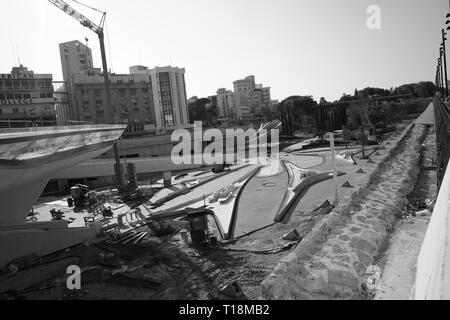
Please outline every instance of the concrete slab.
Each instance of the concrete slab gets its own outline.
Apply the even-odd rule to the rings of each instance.
[[[391,241],[392,245],[389,251],[387,261],[381,280],[380,289],[376,292],[375,300],[408,300],[415,281],[416,269],[417,260],[428,225],[430,217],[410,217],[400,223]]]
[[[256,176],[251,179],[245,187],[239,200],[237,209],[237,213],[234,236],[236,238],[273,224],[275,216],[279,209],[284,199],[288,186],[288,175],[284,168],[282,172],[274,176],[264,177]]]

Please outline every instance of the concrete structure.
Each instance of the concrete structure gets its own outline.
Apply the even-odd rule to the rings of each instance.
[[[55,89],[54,94],[55,101],[56,121],[57,126],[66,126],[70,124],[72,118],[70,112],[70,98],[67,90],[67,86],[65,82],[54,82],[53,84]]]
[[[217,105],[219,113],[219,118],[227,119],[228,118],[236,118],[239,112],[238,109],[246,103],[244,94],[240,93],[236,93],[231,91],[224,88],[222,88],[217,91]]]
[[[163,67],[158,67],[151,69],[141,66],[134,66],[130,68],[130,74],[149,75],[152,86],[154,100],[156,125],[157,130],[162,130],[165,128],[172,129],[170,128],[185,127],[190,123],[188,114],[185,76],[185,69],[171,66]]]
[[[79,41],[76,40],[68,42],[59,44],[62,69],[63,73],[63,77],[64,81],[69,81],[72,75],[80,73],[86,73],[94,68],[93,64],[92,53],[91,49],[84,44]]]
[[[416,300],[450,300],[450,254],[449,245],[450,223],[450,163],[446,168],[445,172],[427,231],[421,248],[417,262],[415,285],[414,289],[412,293],[412,298]]]
[[[92,123],[115,123],[130,124],[129,130],[133,132],[136,126],[136,132],[145,129],[150,131],[156,127],[156,121],[152,85],[149,77],[143,74],[119,75],[113,73],[110,77],[110,86],[112,110],[106,110],[105,102],[106,100],[106,90],[104,84],[104,79],[102,75],[98,73],[94,74],[73,74],[69,82],[71,85],[71,110],[74,117],[77,121],[84,121]]]
[[[256,86],[255,81],[255,76],[251,75],[243,79],[234,81],[233,84],[235,93],[236,92],[241,92],[246,93],[255,90]]]
[[[153,69],[140,65],[130,67],[130,74],[111,74],[109,78],[111,96],[112,110],[106,110],[104,103],[106,99],[106,92],[104,84],[104,79],[101,69],[94,68],[92,61],[92,53],[90,48],[78,41],[72,41],[60,44],[61,63],[69,97],[72,120],[101,124],[110,123],[123,123],[129,125],[126,133],[139,133],[143,132],[160,134],[181,127],[189,127],[189,118],[187,104],[186,88],[184,75],[185,69],[170,67],[157,67]]]
[[[12,68],[11,74],[0,74],[0,127],[4,127],[46,125],[55,125],[56,121],[55,101],[53,95],[52,74],[34,74],[34,72],[22,66]]]
[[[272,103],[270,89],[270,87],[265,87],[261,84],[255,84],[255,76],[249,76],[247,77],[233,82],[234,91],[232,91],[222,88],[217,91],[217,105],[219,112],[219,116],[224,120],[232,119],[242,121],[264,121],[264,115],[267,111],[271,111]]]
[[[0,130],[0,202],[3,206],[0,215],[0,269],[12,260],[30,254],[46,255],[51,253],[93,238],[96,234],[96,228],[68,229],[68,222],[27,223],[26,219],[32,207],[42,191],[51,175],[60,170],[71,167],[80,162],[97,156],[107,151],[112,145],[123,133],[125,126],[94,126],[56,127]]]

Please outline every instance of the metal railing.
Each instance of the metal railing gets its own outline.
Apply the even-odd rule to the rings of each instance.
[[[447,105],[439,98],[435,97],[434,102],[436,137],[437,177],[439,191],[433,211],[419,255],[417,262],[416,277],[414,292],[414,299],[419,300],[445,300],[450,299],[450,166],[449,162],[450,154],[450,111]]]
[[[437,170],[437,174],[438,190],[439,190],[444,177],[447,166],[450,156],[450,110],[448,106],[439,98],[435,97],[433,102],[434,106],[435,116],[436,138],[436,150]]]

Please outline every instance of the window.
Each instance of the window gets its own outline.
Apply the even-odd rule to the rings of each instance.
[[[47,98],[52,98],[53,97],[53,93],[51,92],[47,92]]]
[[[131,89],[131,95],[136,95],[137,94],[137,90],[135,89]]]
[[[22,88],[25,89],[29,89],[29,81],[27,80],[22,80],[21,83]]]
[[[40,98],[46,98],[46,93],[40,93]]]
[[[7,93],[6,96],[7,99],[9,100],[14,99],[14,95],[11,93]]]
[[[13,85],[14,89],[20,89],[20,80],[13,80]]]
[[[22,94],[21,93],[18,93],[14,94],[14,99],[18,99],[19,100],[23,98]]]
[[[149,89],[147,88],[142,88],[142,92],[145,93],[149,93]]]
[[[4,93],[0,93],[0,100],[5,100],[6,99],[6,95]]]
[[[5,88],[8,89],[12,89],[12,81],[10,80],[5,80],[4,85],[5,83]]]
[[[27,93],[24,93],[23,96],[24,99],[31,99],[31,95]]]
[[[19,113],[19,108],[13,108],[13,113],[15,114]]]

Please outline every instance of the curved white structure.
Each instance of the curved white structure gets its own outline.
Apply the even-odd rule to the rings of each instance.
[[[108,151],[124,132],[126,125],[96,125],[87,126],[11,129],[0,130],[0,268],[13,259],[30,254],[44,255],[87,240],[95,236],[94,228],[81,228],[67,229],[67,222],[26,223],[26,219],[32,207],[41,193],[52,174],[86,160],[97,156]]]

